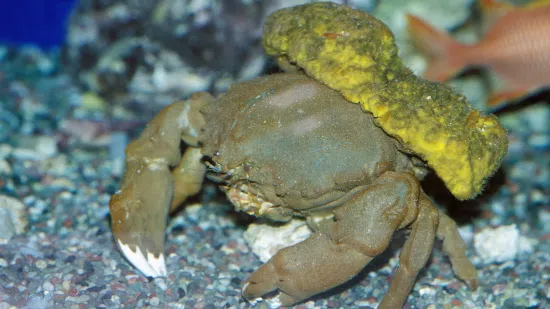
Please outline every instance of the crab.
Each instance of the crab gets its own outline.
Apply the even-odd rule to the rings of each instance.
[[[388,51],[377,47],[387,45],[391,34],[383,24],[367,14],[329,3],[316,3],[279,11],[266,21],[266,50],[278,58],[288,72],[269,75],[231,86],[226,93],[216,98],[205,92],[195,93],[187,100],[175,102],[162,110],[127,148],[126,171],[119,191],[112,196],[110,206],[114,238],[123,255],[146,276],[158,277],[168,275],[163,251],[167,216],[189,197],[199,192],[205,177],[218,183],[237,210],[278,222],[285,222],[297,217],[305,219],[314,233],[304,241],[281,250],[252,274],[243,285],[242,295],[252,303],[266,297],[280,305],[289,306],[347,282],[387,248],[396,230],[407,230],[409,234],[399,256],[399,263],[388,291],[378,308],[402,308],[419,272],[427,262],[436,238],[442,239],[442,251],[447,254],[455,274],[472,290],[478,287],[477,271],[466,256],[466,246],[458,232],[456,222],[435,207],[418,182],[431,166],[442,178],[457,197],[466,199],[479,192],[482,180],[489,176],[499,164],[506,147],[505,132],[494,118],[470,109],[463,97],[444,86],[419,79],[400,64],[396,51]],[[382,43],[359,57],[353,44],[342,42],[345,53],[354,61],[369,62],[371,73],[378,72],[375,63],[384,68],[385,88],[376,87],[378,80],[375,74],[360,83],[341,72],[329,80],[318,70],[319,64],[328,59],[336,41],[354,38],[354,31],[339,28],[346,24],[338,20],[332,30],[325,22],[332,16],[350,18],[355,26],[359,17],[376,30]],[[393,89],[405,105],[427,97],[435,107],[422,121],[435,127],[428,132],[436,137],[418,138],[427,131],[417,128],[417,120],[386,96]],[[293,24],[289,18],[298,20],[306,36],[288,35],[293,29],[280,29]],[[430,143],[446,143],[451,151],[444,157],[429,148]],[[309,49],[308,42],[314,42],[316,57],[301,57],[299,53]],[[452,126],[439,125],[442,114],[451,118]],[[330,70],[342,65],[332,59]],[[415,127],[407,129],[405,115]],[[269,42],[285,42],[280,49]],[[360,92],[348,91],[355,83]],[[305,42],[305,48],[288,48]],[[370,100],[363,99],[366,90],[370,91]],[[469,157],[462,162],[465,148]],[[469,176],[458,182],[456,177]]]

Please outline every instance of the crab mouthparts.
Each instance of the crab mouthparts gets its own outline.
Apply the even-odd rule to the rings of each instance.
[[[228,198],[237,210],[256,216],[261,216],[267,212],[270,209],[275,206],[273,203],[266,201],[262,195],[257,193],[253,193],[249,184],[243,183],[235,185],[229,186],[224,186],[223,188]]]

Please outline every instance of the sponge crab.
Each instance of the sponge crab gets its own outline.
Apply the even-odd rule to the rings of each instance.
[[[145,275],[154,277],[167,275],[163,249],[167,215],[190,196],[198,193],[205,177],[217,182],[238,210],[275,221],[287,221],[295,217],[305,218],[314,232],[306,241],[281,250],[247,279],[243,286],[243,297],[252,302],[265,296],[274,297],[280,305],[291,305],[346,282],[388,246],[395,230],[404,229],[411,231],[399,256],[399,263],[390,287],[379,308],[399,308],[403,306],[418,274],[428,260],[436,237],[443,240],[443,250],[449,257],[455,274],[474,290],[478,284],[476,270],[466,257],[466,247],[453,220],[437,209],[418,184],[428,167],[433,168],[454,195],[461,199],[471,198],[480,191],[484,181],[499,165],[507,146],[506,133],[496,119],[472,109],[464,98],[444,86],[417,78],[401,64],[391,33],[383,23],[365,13],[331,3],[316,3],[281,10],[270,16],[265,25],[264,46],[289,72],[270,75],[234,85],[217,99],[206,93],[198,93],[163,109],[127,148],[126,171],[119,191],[111,197],[110,205],[114,237],[124,256]]]

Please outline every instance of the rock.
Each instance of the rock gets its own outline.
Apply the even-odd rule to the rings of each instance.
[[[24,233],[27,227],[28,223],[25,210],[25,207],[22,202],[14,198],[2,195],[0,195],[0,244],[5,244],[13,236]]]
[[[12,154],[13,150],[13,148],[11,145],[7,144],[0,144],[0,159],[4,159],[8,157]]]
[[[11,175],[12,173],[12,169],[8,161],[0,158],[0,175]]]
[[[259,258],[262,262],[266,262],[281,249],[298,243],[308,238],[312,233],[304,220],[294,219],[283,225],[276,225],[265,223],[256,223],[250,224],[244,235],[245,240],[251,249]]]
[[[534,240],[521,236],[516,224],[506,226],[502,226],[495,228],[488,227],[478,232],[474,237],[474,246],[477,253],[482,259],[484,264],[501,263],[514,260],[532,252],[533,250]]]
[[[215,1],[211,0],[191,1],[168,0],[150,1],[131,0],[122,2],[113,0],[99,1],[83,0],[78,2],[68,23],[68,37],[63,52],[66,71],[86,89],[101,97],[112,106],[122,105],[126,102],[141,104],[141,108],[157,109],[178,99],[184,98],[195,91],[224,90],[212,87],[220,80],[230,79],[231,83],[220,83],[226,86],[242,78],[247,79],[260,74],[264,68],[265,58],[260,42],[263,19],[279,1]],[[291,0],[288,5],[294,5],[298,0]]]
[[[23,160],[43,160],[55,156],[58,152],[57,143],[54,137],[47,136],[39,136],[35,137],[27,137],[19,141],[19,146],[13,150],[13,156],[18,159]]]

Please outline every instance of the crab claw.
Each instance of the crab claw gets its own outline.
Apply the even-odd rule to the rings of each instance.
[[[118,243],[119,247],[123,253],[133,266],[140,270],[145,276],[150,277],[162,277],[167,276],[167,273],[164,256],[161,252],[156,258],[154,254],[147,252],[147,258],[138,246],[133,252],[129,245],[125,245],[119,238]]]
[[[161,165],[143,165],[136,168],[128,168],[136,172],[125,175],[133,180],[113,196],[110,202],[112,225],[115,240],[121,251],[128,261],[146,276],[157,277],[167,275],[164,253],[164,234],[168,212],[173,190],[173,185],[168,168]]]
[[[205,122],[199,110],[205,105],[215,102],[213,97],[206,93],[196,93],[189,100],[176,102],[166,107],[152,120],[139,137],[126,147],[126,169],[120,190],[111,197],[110,206],[112,229],[116,242],[125,258],[146,276],[158,277],[167,275],[164,253],[165,229],[170,208],[178,205],[189,196],[199,192],[204,176],[205,168],[201,161],[201,151],[198,147],[198,134]],[[182,140],[189,146],[182,157],[180,147]]]

